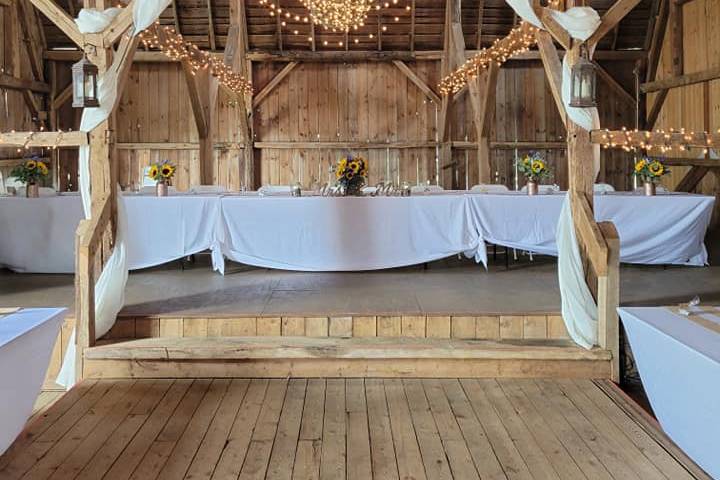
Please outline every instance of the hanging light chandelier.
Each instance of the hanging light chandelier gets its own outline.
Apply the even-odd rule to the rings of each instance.
[[[367,18],[371,11],[376,11],[379,15],[381,11],[402,8],[407,12],[411,11],[410,5],[399,7],[400,0],[301,0],[301,3],[307,12],[302,14],[292,12],[285,8],[280,7],[279,0],[259,0],[259,4],[267,9],[271,17],[276,17],[281,27],[286,28],[295,35],[301,33],[297,23],[318,25],[334,33],[350,33],[363,27]],[[399,14],[395,11],[392,15],[394,23],[400,21]],[[387,25],[380,25],[380,31],[387,31]],[[374,32],[366,35],[371,39],[375,37]],[[356,37],[352,40],[357,44],[360,39]],[[308,42],[314,41],[312,36],[308,36]],[[344,46],[343,41],[338,41],[339,46]],[[328,45],[329,41],[324,41],[323,45]],[[291,23],[295,23],[293,27],[289,27]]]
[[[334,32],[348,32],[352,30],[356,30],[364,25],[367,16],[373,6],[373,0],[302,0],[303,5],[307,8],[311,18],[314,23]]]

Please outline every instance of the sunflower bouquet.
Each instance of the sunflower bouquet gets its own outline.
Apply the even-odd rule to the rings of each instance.
[[[39,159],[41,157],[31,157],[22,164],[15,167],[11,172],[11,176],[16,177],[21,182],[28,185],[35,185],[49,174],[49,170],[47,166],[43,161]]]
[[[149,178],[159,183],[169,183],[170,179],[173,177],[176,170],[176,167],[167,160],[162,161],[157,163],[151,164],[149,170],[147,174],[148,178]]]
[[[524,175],[529,182],[537,183],[542,179],[551,177],[552,173],[546,163],[538,152],[532,152],[516,162],[517,166],[518,172]]]
[[[636,162],[634,168],[633,175],[639,178],[646,183],[657,183],[660,178],[664,175],[670,173],[670,170],[666,168],[664,164],[658,160],[653,160],[647,157],[643,157]]]
[[[337,183],[345,188],[346,195],[359,195],[363,186],[365,185],[368,172],[368,162],[363,157],[348,155],[338,160],[335,171]]]

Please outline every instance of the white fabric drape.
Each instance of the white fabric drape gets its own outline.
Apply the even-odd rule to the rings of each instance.
[[[568,32],[572,38],[585,41],[597,30],[601,22],[599,14],[592,7],[573,7],[563,11],[554,10],[550,9],[550,14],[556,22]]]
[[[122,8],[113,7],[102,11],[84,8],[79,12],[78,16],[75,20],[76,25],[81,33],[98,33],[103,31],[122,10]]]
[[[561,296],[561,313],[570,337],[577,343],[585,348],[590,349],[597,343],[598,336],[597,325],[598,308],[586,283],[582,260],[576,237],[570,202],[570,196],[566,196],[557,227],[556,238],[559,253],[558,260],[558,274]]]
[[[125,240],[126,236],[127,218],[121,196],[118,195],[118,215],[116,233],[117,237],[114,249],[95,286],[95,322],[96,336],[100,337],[111,328],[124,302],[124,291],[128,272]],[[100,106],[95,108],[84,108],[82,116],[80,130],[88,133],[98,126],[109,117],[116,102],[118,72],[124,60],[121,56],[116,56],[111,66],[98,80],[98,99]],[[169,0],[136,0],[133,9],[133,26],[131,34],[135,36],[154,22],[171,1]],[[90,171],[90,145],[79,148],[79,186],[86,218],[91,218]],[[60,385],[71,388],[75,380],[75,354],[69,351],[75,347],[74,335],[70,340],[70,345],[57,381]],[[108,12],[88,12],[83,9],[77,21],[79,28],[96,28],[109,17]]]

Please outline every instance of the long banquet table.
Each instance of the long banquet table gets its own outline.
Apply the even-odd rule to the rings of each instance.
[[[687,316],[667,308],[652,307],[648,308],[619,308],[618,312],[625,328],[638,368],[644,388],[657,418],[664,431],[700,466],[714,478],[720,478],[720,457],[717,452],[720,441],[720,332],[720,307],[690,307],[686,309]]]
[[[555,231],[565,194],[550,194],[531,197],[518,193],[492,194],[471,194],[464,191],[404,197],[352,197],[344,198],[241,195],[176,195],[163,198],[127,194],[123,199],[128,215],[128,261],[131,270],[155,266],[205,250],[212,250],[214,267],[223,272],[223,257],[260,267],[307,271],[371,270],[418,264],[461,253],[487,264],[486,242],[542,254],[557,255]],[[626,263],[704,265],[708,262],[704,239],[714,203],[714,197],[685,194],[673,194],[650,197],[626,193],[595,196],[596,219],[613,221],[619,231],[621,242],[621,260]],[[77,195],[61,195],[36,199],[0,197],[0,264],[18,272],[51,273],[70,273],[74,271],[74,233],[83,212]]]

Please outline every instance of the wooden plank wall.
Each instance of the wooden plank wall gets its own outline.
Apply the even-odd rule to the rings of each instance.
[[[255,142],[354,142],[426,144],[435,140],[435,106],[391,63],[368,62],[364,63],[302,63],[254,110]],[[129,84],[119,106],[117,141],[125,145],[120,152],[120,179],[123,187],[140,182],[143,168],[149,161],[167,158],[179,164],[176,187],[182,190],[188,188],[190,164],[198,159],[197,134],[185,83],[178,65],[170,63],[134,64]],[[564,133],[540,62],[512,62],[500,72],[496,99],[497,113],[491,139],[499,141],[564,141]],[[342,149],[296,149],[262,148],[256,155],[262,184],[287,184],[297,182],[309,187],[328,178],[328,167],[343,153]],[[415,182],[434,181],[436,172],[435,147],[353,149],[370,160],[370,184],[387,179]],[[236,189],[251,182],[241,177],[242,157],[238,144],[241,140],[237,125],[238,106],[221,91],[216,119],[214,183]],[[619,100],[602,82],[600,87],[602,125],[613,128],[633,124],[633,107]],[[600,178],[623,190],[629,186],[630,158],[622,152],[603,152],[605,167]],[[452,124],[454,140],[471,142],[476,139],[467,97],[457,102]],[[496,182],[514,186],[513,150],[495,150],[492,157]],[[469,186],[478,182],[474,150],[454,149],[454,159],[459,164],[457,185],[465,187],[465,165],[467,155]],[[280,63],[255,63],[253,73],[255,92],[260,91],[284,65]],[[435,86],[439,79],[439,61],[419,61],[408,64],[428,85]],[[543,151],[556,171],[556,182],[565,187],[568,181],[564,150]],[[157,142],[179,144],[180,150],[167,150],[131,144]],[[632,69],[632,64],[615,63],[613,67],[623,70]]]
[[[17,9],[13,1],[8,4],[0,3],[0,57],[0,73],[20,79],[32,80],[32,72],[29,57],[20,27]],[[37,129],[27,106],[21,90],[0,88],[0,131],[27,131]],[[0,171],[6,179],[13,167],[20,162],[23,156],[31,152],[19,151],[14,148],[0,148]],[[42,105],[44,100],[42,95],[34,94],[35,101]],[[38,149],[37,153],[46,154]],[[37,24],[30,26],[36,28]]]
[[[683,14],[683,65],[684,75],[720,66],[720,2],[716,0],[693,0],[681,6]],[[703,130],[716,131],[720,126],[720,78],[712,81],[670,89],[655,127],[667,129],[684,127],[688,130]],[[669,25],[664,40],[656,79],[672,77],[671,30]],[[711,174],[706,176],[699,186],[697,191],[706,194],[720,194],[720,178]],[[670,188],[674,188],[690,167],[675,166],[663,182]],[[650,94],[647,101],[649,110],[655,99],[656,94]],[[694,151],[695,157],[700,152]]]

